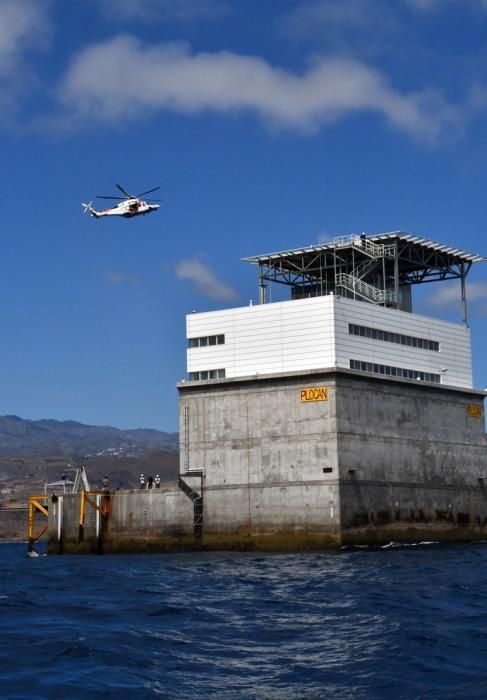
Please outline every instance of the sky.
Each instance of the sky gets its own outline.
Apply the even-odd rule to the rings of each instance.
[[[240,258],[332,240],[333,236],[401,230],[487,256],[487,0],[109,0],[0,0],[0,151],[2,165],[0,311],[2,346],[0,368],[0,412],[32,419],[52,418],[125,428],[150,427],[174,432],[178,426],[177,382],[186,376],[185,314],[246,304],[257,297],[256,269]],[[160,186],[161,209],[148,217],[95,219],[83,213],[81,202],[116,193],[115,182],[136,193]],[[470,272],[468,290],[475,387],[487,386],[487,266],[478,264]],[[424,285],[416,296],[415,312],[461,322],[457,283]]]

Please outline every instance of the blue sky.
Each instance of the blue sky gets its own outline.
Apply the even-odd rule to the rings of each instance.
[[[2,344],[0,414],[13,413],[29,418],[74,419],[89,423],[177,430],[177,381],[185,376],[185,313],[246,304],[256,293],[255,269],[240,262],[241,257],[315,243],[349,233],[403,230],[486,255],[487,71],[487,0],[282,0],[278,2],[241,0],[0,0],[0,140],[3,168],[0,297]],[[115,181],[136,192],[160,185],[163,200],[160,212],[138,219],[94,219],[83,214],[80,202],[115,191]],[[476,387],[486,387],[487,268],[480,264],[471,270],[469,293]],[[460,321],[455,292],[441,285],[428,285],[416,302],[415,311]]]

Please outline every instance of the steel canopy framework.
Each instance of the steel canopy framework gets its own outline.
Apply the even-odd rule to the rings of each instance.
[[[486,257],[468,253],[459,249],[401,231],[367,236],[363,234],[336,238],[330,243],[244,258],[244,261],[259,266],[259,303],[267,303],[267,284],[271,282],[291,286],[291,298],[337,294],[349,296],[373,303],[410,310],[411,286],[422,283],[457,279],[461,280],[461,293],[464,323],[466,320],[466,298],[465,279],[473,263],[486,261]]]

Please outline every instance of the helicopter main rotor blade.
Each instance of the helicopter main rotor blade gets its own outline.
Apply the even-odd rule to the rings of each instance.
[[[127,192],[121,185],[116,183],[116,187],[127,197],[130,199],[133,199],[137,197],[135,197]]]
[[[108,196],[96,195],[96,198],[108,199],[112,199],[121,200],[125,201],[126,197],[112,196]]]
[[[160,189],[160,186],[154,188],[136,195],[137,198],[152,192],[156,191]]]

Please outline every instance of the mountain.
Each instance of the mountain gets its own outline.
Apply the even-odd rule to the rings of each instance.
[[[59,421],[51,419],[29,420],[12,415],[0,416],[0,458],[23,454],[50,455],[60,454],[67,455],[88,456],[104,454],[115,456],[136,456],[144,452],[161,450],[178,451],[178,433],[169,433],[151,429],[135,429],[123,430],[106,426],[92,426],[73,421]]]

